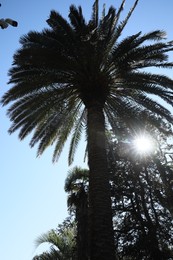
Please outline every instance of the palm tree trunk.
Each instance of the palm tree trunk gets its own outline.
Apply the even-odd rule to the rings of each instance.
[[[76,207],[76,212],[77,230],[77,260],[88,260],[88,242],[87,238],[88,232],[88,198],[87,193],[84,188],[82,186],[79,192],[79,201]]]
[[[89,177],[89,240],[90,260],[115,260],[114,241],[112,219],[111,201],[109,180],[106,149],[105,134],[105,120],[102,107],[97,104],[94,104],[88,108],[88,125],[88,148],[89,168],[90,172]]]

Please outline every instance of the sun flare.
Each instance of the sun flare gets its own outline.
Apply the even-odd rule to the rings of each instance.
[[[142,155],[143,154],[149,154],[153,151],[154,147],[152,139],[150,137],[143,135],[139,135],[141,136],[136,136],[133,141],[133,145],[135,150],[136,150],[136,152]]]

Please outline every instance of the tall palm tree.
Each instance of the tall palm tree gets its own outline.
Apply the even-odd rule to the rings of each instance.
[[[169,111],[147,94],[155,95],[173,106],[173,81],[167,76],[150,73],[143,69],[151,67],[172,68],[173,63],[167,61],[167,53],[173,49],[173,42],[165,42],[165,33],[158,30],[142,35],[141,32],[123,39],[119,39],[123,30],[135,8],[139,0],[135,0],[134,4],[123,21],[120,17],[126,0],[123,0],[119,8],[110,7],[106,14],[104,7],[101,18],[98,11],[99,1],[95,0],[93,7],[91,19],[87,22],[84,18],[81,7],[70,6],[69,22],[53,9],[47,22],[50,27],[45,29],[41,32],[32,31],[20,38],[21,48],[15,53],[13,65],[9,72],[10,78],[9,83],[14,85],[5,93],[2,99],[3,106],[13,102],[8,111],[8,115],[13,123],[9,130],[10,134],[20,128],[19,137],[22,141],[32,131],[31,147],[38,143],[38,156],[50,145],[55,144],[53,160],[57,160],[70,133],[72,134],[69,156],[69,163],[73,162],[73,157],[83,129],[86,129],[89,172],[89,237],[90,259],[111,260],[115,259],[114,254],[114,239],[112,226],[110,188],[108,178],[105,129],[110,126],[114,128],[115,117],[123,121],[129,126],[133,117],[133,124],[141,124],[140,119],[141,114],[155,126],[164,130],[164,125],[161,125],[158,115],[162,117],[165,123],[168,121],[172,123],[172,117]],[[150,42],[145,44],[146,40]]]

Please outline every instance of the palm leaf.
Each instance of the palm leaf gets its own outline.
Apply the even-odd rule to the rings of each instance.
[[[64,188],[66,192],[72,192],[70,191],[75,190],[75,186],[79,185],[78,184],[78,180],[79,181],[83,183],[84,180],[87,180],[88,182],[88,177],[89,171],[86,169],[84,169],[80,167],[75,167],[71,169],[68,172],[66,180],[65,179],[65,184]]]
[[[77,34],[81,35],[84,30],[87,29],[87,26],[84,18],[82,12],[82,8],[79,6],[78,10],[74,5],[71,5],[70,8],[69,16],[71,25],[72,25]]]
[[[93,7],[92,14],[91,23],[93,23],[94,27],[97,28],[98,27],[99,17],[99,3],[98,5],[99,1],[100,0],[95,0],[94,5],[93,3]]]
[[[84,116],[86,112],[85,109],[84,109],[82,113],[81,114],[81,115],[77,121],[76,119],[76,125],[75,123],[74,128],[71,140],[69,154],[68,159],[69,165],[71,165],[74,159],[74,155],[76,151],[78,144],[81,138],[81,134],[83,129],[83,124]]]

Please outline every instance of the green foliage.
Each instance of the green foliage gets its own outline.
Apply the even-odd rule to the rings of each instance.
[[[53,229],[39,236],[35,241],[36,247],[38,247],[42,244],[47,243],[50,245],[50,249],[47,251],[39,255],[34,257],[33,260],[49,260],[53,259],[60,260],[75,260],[76,258],[76,253],[75,230],[75,224],[73,223],[68,219],[67,219],[60,225],[59,225],[57,229]]]
[[[116,251],[119,259],[135,259],[133,260],[158,259],[165,260],[173,257],[172,253],[173,243],[173,225],[172,204],[171,200],[173,186],[171,181],[173,178],[173,171],[168,165],[164,164],[164,159],[163,152],[166,153],[166,150],[162,150],[163,144],[166,148],[166,136],[161,142],[161,136],[155,135],[160,141],[161,146],[157,148],[154,154],[146,156],[144,158],[137,156],[131,147],[133,145],[126,142],[128,141],[131,133],[133,135],[128,129],[124,129],[122,137],[110,139],[108,157],[109,155],[109,168],[111,181],[112,197],[112,204],[115,235]],[[126,149],[125,154],[121,153],[122,149]]]

